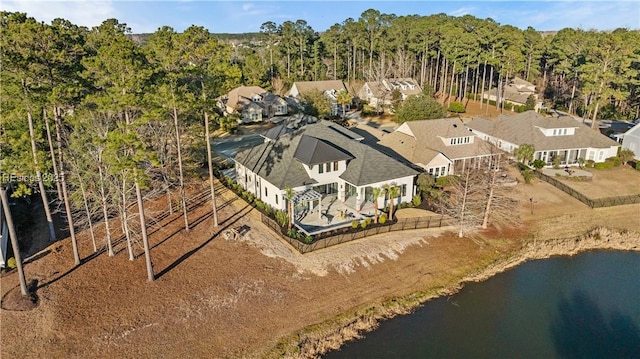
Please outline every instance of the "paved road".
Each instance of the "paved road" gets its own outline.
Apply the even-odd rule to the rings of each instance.
[[[219,155],[229,160],[241,149],[245,148],[258,146],[264,142],[264,138],[259,134],[248,134],[244,135],[231,135],[224,138],[217,138],[212,141],[213,151]]]

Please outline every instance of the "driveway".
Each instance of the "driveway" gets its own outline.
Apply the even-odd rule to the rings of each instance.
[[[239,150],[250,147],[258,146],[264,142],[264,138],[259,134],[255,133],[243,135],[232,135],[221,138],[217,138],[212,141],[213,150],[217,155],[225,160],[231,160]]]

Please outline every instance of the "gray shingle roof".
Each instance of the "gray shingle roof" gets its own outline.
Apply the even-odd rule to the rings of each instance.
[[[294,82],[300,94],[303,94],[313,90],[318,90],[322,92],[329,90],[333,90],[338,91],[343,90],[347,90],[343,81],[341,80],[323,80],[321,81],[298,81]]]
[[[311,166],[322,163],[354,159],[353,156],[332,145],[324,140],[309,136],[303,134],[293,157],[304,164]]]
[[[502,115],[493,121],[478,117],[475,118],[466,125],[470,128],[517,145],[532,144],[536,150],[555,150],[579,148],[607,148],[620,144],[568,116],[552,117],[545,117],[534,111],[528,111],[515,115]],[[561,128],[575,128],[575,135],[551,136],[545,136],[540,128],[546,129]]]
[[[378,151],[347,136],[333,128],[339,125],[326,121],[322,121],[315,124],[308,125],[293,132],[282,134],[278,138],[255,147],[238,152],[234,160],[248,168],[279,188],[296,187],[317,182],[308,176],[302,164],[295,156],[299,146],[304,145],[303,138],[311,138],[319,140],[316,144],[322,143],[331,146],[352,157],[347,163],[347,170],[339,177],[353,185],[358,186],[387,181],[403,177],[416,175],[417,171]]]

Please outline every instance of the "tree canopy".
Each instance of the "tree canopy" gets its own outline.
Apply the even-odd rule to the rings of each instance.
[[[405,100],[399,107],[396,113],[396,121],[402,123],[401,122],[429,119],[435,119],[444,117],[444,113],[442,105],[433,98],[429,96],[421,95],[416,96],[412,96]]]

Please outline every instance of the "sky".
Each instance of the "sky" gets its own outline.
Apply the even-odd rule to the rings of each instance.
[[[106,19],[115,18],[122,23],[126,23],[133,33],[152,33],[165,24],[180,32],[192,25],[201,25],[213,33],[231,33],[258,32],[261,24],[270,21],[280,24],[288,20],[293,21],[303,19],[316,31],[324,31],[334,24],[339,23],[350,17],[357,20],[366,9],[373,8],[383,13],[399,15],[427,15],[443,13],[453,16],[471,15],[481,19],[491,18],[502,25],[512,25],[524,30],[529,26],[540,31],[554,31],[569,27],[587,30],[611,30],[617,28],[640,29],[640,0],[608,1],[579,1],[557,0],[521,1],[377,1],[373,0],[339,1],[269,1],[261,0],[245,1],[149,0],[135,1],[115,0],[105,1],[83,0],[51,1],[31,0],[0,0],[0,10],[26,12],[28,16],[49,23],[55,18],[64,18],[78,25],[90,27],[96,26]]]

